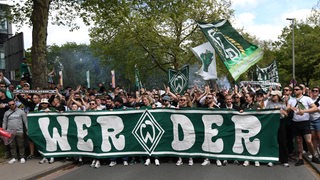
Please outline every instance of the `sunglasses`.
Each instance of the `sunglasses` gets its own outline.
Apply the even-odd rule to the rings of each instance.
[[[16,104],[8,104],[8,106],[14,106]]]
[[[181,99],[178,101],[186,101],[186,99]]]
[[[237,96],[235,97],[233,98],[236,99],[241,98]]]
[[[206,99],[213,99],[210,97],[206,97]]]
[[[295,89],[294,90],[294,91],[298,91],[302,89],[297,89],[299,88]]]
[[[88,103],[91,105],[95,105],[95,103]]]
[[[312,90],[312,92],[319,92],[319,90]]]

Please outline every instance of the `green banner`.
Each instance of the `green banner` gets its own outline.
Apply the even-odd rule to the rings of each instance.
[[[199,26],[204,34],[215,50],[231,74],[234,79],[237,80],[241,74],[248,70],[248,69],[262,58],[263,54],[262,50],[256,46],[246,41],[231,25],[227,20],[222,19],[216,22],[210,24],[204,23],[199,23]]]
[[[253,160],[264,162],[278,161],[278,151],[277,134],[280,115],[278,110],[266,110],[241,112],[229,110],[189,109],[182,110],[170,109],[145,109],[143,110],[104,111],[53,113],[32,113],[28,114],[28,124],[29,128],[28,132],[30,137],[37,147],[41,154],[47,157],[74,156],[86,156],[98,158],[129,156],[169,156],[192,157],[204,157],[222,159]]]
[[[169,86],[172,92],[180,94],[182,94],[187,90],[189,81],[189,67],[188,65],[184,65],[181,69],[177,71],[173,69],[169,69],[168,73],[169,81]]]

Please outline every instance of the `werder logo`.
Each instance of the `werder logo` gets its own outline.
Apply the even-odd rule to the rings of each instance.
[[[190,67],[186,66],[181,69],[182,70],[176,71],[172,69],[169,69],[169,83],[170,87],[174,93],[178,93],[180,94],[184,92],[187,88],[188,87],[188,83],[189,77],[188,79],[189,72],[189,68]]]
[[[162,128],[157,122],[152,115],[147,109],[140,118],[132,132],[132,133],[138,141],[143,148],[151,155],[153,151],[157,146],[161,138],[165,131]]]

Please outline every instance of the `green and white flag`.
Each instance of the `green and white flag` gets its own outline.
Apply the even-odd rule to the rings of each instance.
[[[143,88],[140,78],[139,70],[138,69],[136,64],[135,66],[135,85],[137,90],[141,90],[139,89]]]
[[[149,109],[110,111],[90,111],[82,112],[72,111],[63,113],[51,112],[28,113],[28,134],[41,154],[46,157],[56,157],[83,156],[95,158],[103,158],[137,156],[157,156],[196,157],[220,159],[227,160],[248,160],[264,162],[269,162],[278,161],[278,148],[277,133],[279,125],[280,113],[279,109],[240,112],[231,110],[221,109],[211,110],[213,109],[168,109],[161,108],[157,109]]]
[[[214,47],[215,51],[219,56],[234,79],[237,80],[241,74],[248,70],[251,66],[258,62],[263,56],[263,53],[261,49],[245,40],[231,25],[227,20],[222,19],[216,22],[210,23],[209,24],[205,23],[199,23],[199,26],[204,34],[213,47]]]
[[[168,75],[169,79],[169,86],[172,92],[181,94],[185,92],[186,91],[188,87],[189,77],[189,67],[190,66],[186,65],[181,68],[181,69],[177,71],[173,69],[169,69]]]
[[[214,49],[213,48],[209,42],[207,42],[191,49],[194,54],[202,63],[202,65],[199,71],[197,72],[204,80],[217,79],[216,62]]]
[[[277,65],[275,59],[272,64],[265,68],[261,68],[258,66],[256,67],[256,71],[257,81],[263,81],[274,82],[278,83],[279,81],[278,70]]]

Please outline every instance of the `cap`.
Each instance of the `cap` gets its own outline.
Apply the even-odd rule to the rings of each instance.
[[[41,100],[40,104],[44,103],[49,104],[48,99],[45,98],[41,99]]]
[[[26,85],[30,87],[30,84],[26,82],[25,84],[24,82],[24,87]]]
[[[171,98],[169,96],[165,95],[166,96],[163,96],[162,100],[165,101],[171,101]]]
[[[276,90],[275,91],[271,91],[271,95],[279,95],[277,96],[282,97],[282,93],[280,91]]]

